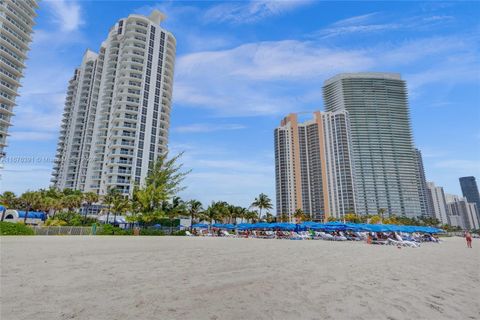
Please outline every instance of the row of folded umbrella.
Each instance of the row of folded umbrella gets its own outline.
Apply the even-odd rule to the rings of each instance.
[[[338,222],[320,223],[311,221],[308,221],[297,224],[284,222],[276,223],[259,222],[255,223],[225,224],[217,223],[210,225],[202,223],[192,225],[193,228],[206,229],[211,227],[214,228],[230,230],[265,230],[298,231],[310,230],[321,231],[355,231],[384,232],[400,232],[411,233],[415,232],[428,233],[438,233],[443,232],[443,230],[428,226],[415,226],[397,225],[375,224],[344,223]]]

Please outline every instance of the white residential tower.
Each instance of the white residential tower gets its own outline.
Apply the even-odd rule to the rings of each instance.
[[[115,188],[125,194],[131,193],[134,185],[143,183],[150,167],[157,157],[167,151],[173,81],[176,41],[171,33],[159,26],[165,17],[161,12],[154,10],[149,17],[133,14],[120,20],[111,28],[107,38],[102,44],[98,53],[87,50],[80,67],[76,69],[69,83],[52,181],[60,189],[68,188],[105,194],[109,188]]]

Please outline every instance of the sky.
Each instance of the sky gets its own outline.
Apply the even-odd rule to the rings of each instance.
[[[445,188],[448,193],[461,194],[458,180],[460,176],[472,175],[480,178],[480,24],[477,19],[480,14],[480,4],[476,2],[429,2],[289,1],[270,2],[262,1],[224,2],[212,1],[118,1],[42,0],[24,78],[20,89],[0,185],[0,192],[10,190],[17,193],[49,186],[67,84],[87,48],[96,51],[116,21],[133,13],[148,14],[154,9],[162,10],[168,17],[161,25],[173,33],[178,41],[169,146],[171,153],[185,152],[181,161],[186,169],[192,169],[185,182],[186,190],[180,195],[186,199],[197,199],[206,204],[213,200],[223,200],[247,207],[259,193],[263,192],[275,199],[273,131],[287,113],[323,110],[322,85],[325,80],[340,72],[398,72],[407,82],[415,145],[422,151],[427,179]]]

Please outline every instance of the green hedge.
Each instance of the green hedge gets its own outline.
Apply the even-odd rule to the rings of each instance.
[[[132,230],[125,230],[118,227],[115,227],[109,224],[104,224],[100,232],[97,232],[97,235],[133,235],[133,234]]]
[[[143,236],[163,236],[166,234],[161,230],[149,228],[143,229],[144,228],[140,229],[140,235]]]
[[[34,235],[34,231],[32,229],[25,225],[21,223],[1,222],[0,223],[0,234],[3,235]]]

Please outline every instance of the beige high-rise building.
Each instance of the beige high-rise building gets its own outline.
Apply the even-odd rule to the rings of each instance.
[[[125,194],[131,194],[134,185],[143,183],[150,167],[157,157],[167,151],[176,45],[176,40],[171,33],[159,25],[166,17],[160,12],[155,10],[148,16],[133,14],[118,21],[110,30],[107,38],[102,44],[98,53],[87,50],[80,65],[69,82],[52,181],[55,186],[61,189],[68,188],[105,194],[109,188],[114,188]]]
[[[290,114],[282,120],[280,126],[275,129],[276,199],[277,216],[288,215],[291,221],[295,210],[300,209],[314,220],[321,221],[326,219],[330,216],[341,218],[345,214],[355,212],[355,199],[353,173],[351,158],[349,121],[347,111],[338,112],[313,112],[313,119],[299,123],[297,114]]]
[[[0,159],[5,156],[4,149],[7,145],[8,130],[11,123],[11,118],[13,115],[13,109],[16,105],[16,101],[17,93],[24,70],[30,43],[32,39],[32,29],[34,24],[34,20],[37,15],[35,11],[38,7],[36,0],[2,0],[0,3]]]

